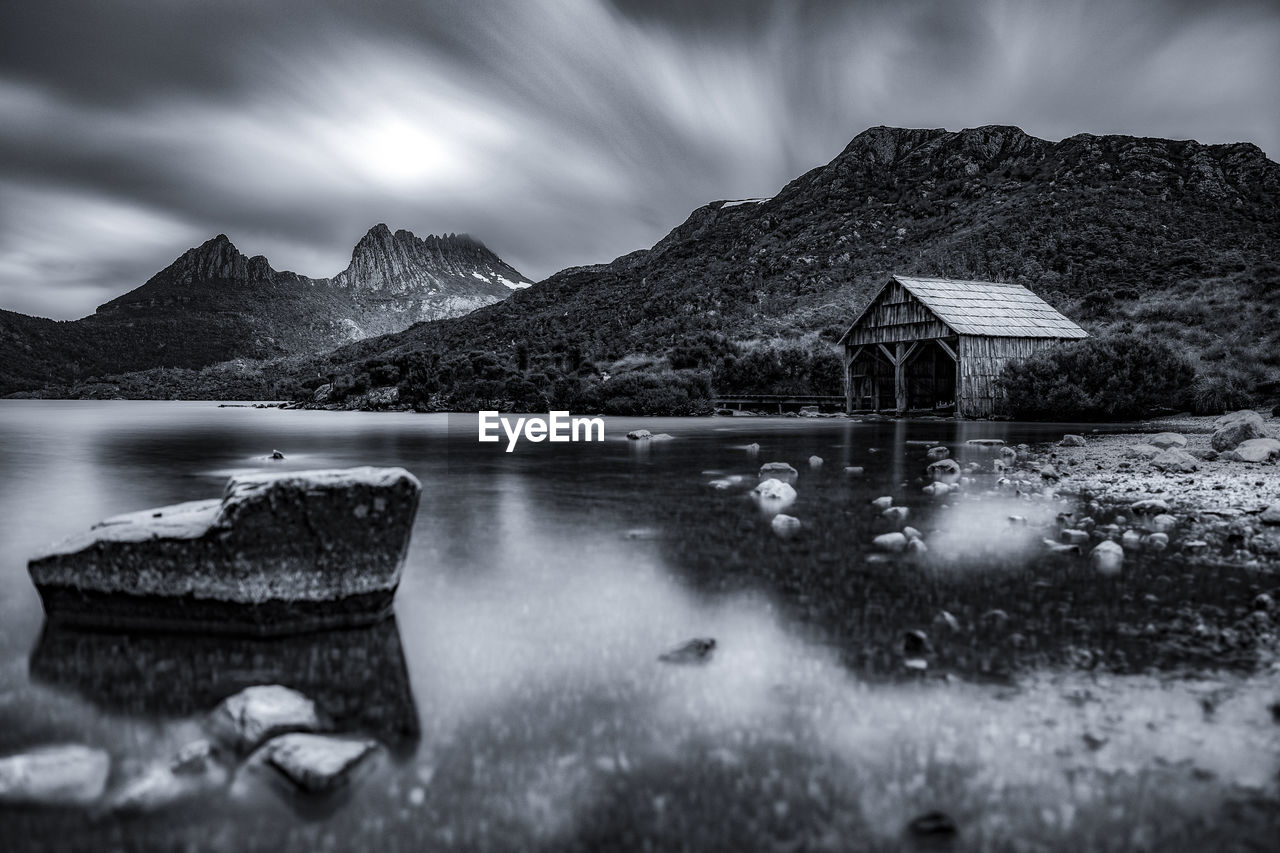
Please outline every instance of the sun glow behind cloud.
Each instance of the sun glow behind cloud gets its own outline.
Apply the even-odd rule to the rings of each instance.
[[[1280,148],[1280,123],[1270,82],[1280,76],[1280,15],[1265,4],[1243,0],[1208,10],[1176,0],[1029,4],[1004,1],[666,3],[651,0],[527,2],[368,3],[355,14],[343,4],[247,4],[229,1],[196,10],[83,7],[77,15],[32,4],[0,19],[0,184],[0,306],[71,318],[140,283],[190,245],[224,231],[246,252],[267,254],[274,266],[319,276],[343,269],[355,240],[376,221],[423,232],[468,231],[535,279],[568,265],[603,261],[650,244],[711,199],[771,196],[788,180],[836,155],[854,134],[875,124],[958,128],[1006,122],[1051,139],[1087,130],[1259,143],[1273,154]],[[77,209],[102,211],[104,203],[130,212],[99,228]]]

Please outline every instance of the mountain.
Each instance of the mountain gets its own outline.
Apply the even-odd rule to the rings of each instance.
[[[402,330],[413,323],[461,315],[504,298],[531,282],[476,240],[464,234],[422,238],[378,224],[356,243],[347,269],[330,279],[315,279],[272,268],[264,256],[246,257],[223,234],[191,249],[139,287],[100,306],[94,314],[76,321],[60,322],[0,311],[0,393],[157,367],[197,368],[235,358],[259,359],[320,352],[360,338]]]
[[[477,397],[475,373],[485,374],[491,400],[494,382],[523,387],[531,383],[553,399],[555,383],[587,362],[614,373],[630,364],[713,368],[761,340],[834,341],[891,272],[1022,283],[1091,330],[1146,330],[1171,340],[1196,358],[1205,374],[1250,387],[1275,379],[1280,361],[1280,168],[1252,144],[1206,145],[1190,141],[1082,134],[1055,143],[1032,137],[1015,127],[990,126],[958,131],[877,127],[858,134],[834,160],[795,179],[769,200],[715,201],[696,210],[657,244],[602,265],[566,269],[500,303],[459,318],[429,323],[341,348],[314,368],[359,388],[371,365],[397,365],[404,385],[411,371],[435,391],[437,405],[460,406]],[[471,352],[471,367],[458,362],[458,352]]]

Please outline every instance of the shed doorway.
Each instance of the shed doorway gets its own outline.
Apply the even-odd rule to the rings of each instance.
[[[957,362],[953,348],[938,340],[919,341],[907,361],[904,377],[907,388],[907,408],[916,411],[928,411],[946,414],[953,413],[956,408],[957,386]]]

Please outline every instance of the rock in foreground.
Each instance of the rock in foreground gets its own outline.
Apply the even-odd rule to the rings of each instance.
[[[93,802],[103,794],[110,769],[110,758],[105,751],[77,744],[46,747],[0,759],[0,804],[48,806],[83,805]]]
[[[301,733],[281,735],[264,746],[265,761],[301,789],[310,793],[329,792],[345,783],[355,767],[378,747],[372,740]]]
[[[367,468],[245,475],[231,478],[221,500],[197,501],[113,517],[33,558],[28,567],[51,622],[98,627],[275,635],[374,623],[390,614],[421,491],[419,481],[401,468]]]
[[[314,702],[299,692],[281,685],[261,685],[247,688],[225,699],[212,713],[210,724],[219,737],[241,752],[247,752],[276,735],[293,732],[313,732],[322,727]]]

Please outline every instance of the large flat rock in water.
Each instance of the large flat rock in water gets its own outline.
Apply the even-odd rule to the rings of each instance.
[[[32,558],[28,567],[51,622],[99,627],[228,632],[267,635],[369,624],[390,614],[422,488],[418,480],[402,468],[364,468],[241,475],[230,479],[221,499],[185,503],[112,517]]]

